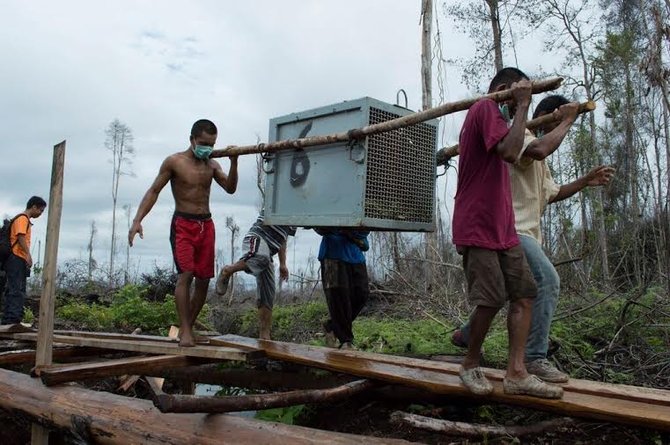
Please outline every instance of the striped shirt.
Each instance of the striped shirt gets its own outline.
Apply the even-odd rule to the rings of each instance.
[[[266,242],[270,248],[272,255],[276,254],[289,236],[294,236],[296,232],[296,227],[290,226],[264,225],[264,216],[261,214],[249,230],[246,236],[253,235],[261,237]]]

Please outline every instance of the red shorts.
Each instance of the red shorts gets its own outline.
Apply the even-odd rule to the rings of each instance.
[[[195,278],[206,279],[214,277],[215,255],[215,228],[210,214],[200,215],[194,215],[181,212],[175,212],[172,219],[170,237],[173,256],[178,273],[192,272]]]

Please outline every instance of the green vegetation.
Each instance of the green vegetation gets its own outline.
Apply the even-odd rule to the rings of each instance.
[[[298,417],[308,415],[310,409],[304,405],[296,405],[294,406],[280,408],[276,408],[258,411],[255,416],[255,418],[263,420],[293,425]]]
[[[76,323],[80,329],[91,330],[112,330],[129,331],[139,327],[145,332],[153,332],[165,335],[168,327],[178,322],[174,296],[168,295],[163,302],[152,302],[145,299],[146,288],[134,285],[127,285],[113,294],[110,305],[94,304],[90,305],[80,301],[70,300],[56,308],[56,316],[59,320]],[[199,317],[204,320],[208,317],[209,308],[205,306]]]

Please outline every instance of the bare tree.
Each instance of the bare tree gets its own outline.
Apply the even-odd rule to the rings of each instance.
[[[130,280],[129,277],[129,267],[130,249],[130,245],[126,242],[126,261],[124,273],[124,285],[128,284]],[[131,224],[131,205],[126,203],[123,207],[126,216],[127,222],[127,229],[130,230]]]
[[[232,216],[228,216],[230,217],[226,217],[226,227],[230,230],[231,234],[231,264],[235,262],[235,245],[236,239],[239,233],[240,228],[239,227]],[[229,305],[232,301],[233,297],[235,288],[234,281],[231,281],[230,285],[231,289],[229,299]],[[230,279],[234,280],[234,276]]]
[[[111,241],[109,275],[110,287],[113,283],[114,271],[114,260],[116,252],[116,211],[120,178],[123,175],[130,175],[133,173],[129,170],[124,170],[125,167],[130,167],[132,163],[131,159],[134,155],[133,140],[132,130],[126,125],[117,119],[110,123],[106,131],[106,137],[105,146],[112,154],[111,162],[113,167],[112,186],[112,198],[113,204]]]
[[[93,270],[95,269],[96,263],[93,257],[94,238],[97,233],[97,229],[96,227],[95,220],[92,220],[90,226],[90,231],[89,242],[87,246],[88,254],[88,281],[90,282],[92,279]]]

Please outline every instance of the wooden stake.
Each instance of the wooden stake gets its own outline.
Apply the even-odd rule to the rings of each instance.
[[[311,137],[245,146],[230,146],[224,149],[214,150],[210,157],[214,158],[234,156],[249,154],[266,153],[331,144],[365,138],[365,137],[406,127],[453,113],[466,110],[479,100],[487,98],[498,102],[512,99],[512,93],[509,89],[474,98],[448,103],[432,108],[395,119],[344,132],[328,135]],[[558,77],[532,82],[532,93],[536,94],[557,89],[562,83],[563,78]]]
[[[437,166],[444,165],[452,158],[459,154],[459,146],[457,144],[452,146],[443,148],[437,151],[436,156]],[[558,120],[554,114],[550,113],[528,121],[526,125],[527,129],[532,130],[547,124],[555,122]],[[592,111],[596,109],[596,103],[592,101],[587,101],[579,105],[578,115],[580,114]]]
[[[45,260],[43,274],[43,288],[40,302],[38,335],[37,342],[35,367],[38,368],[52,364],[53,329],[55,298],[55,285],[57,270],[57,258],[62,208],[62,197],[66,140],[54,146],[50,193],[48,211]],[[33,424],[31,444],[36,445],[48,444],[49,431],[38,424]]]

